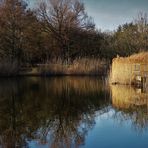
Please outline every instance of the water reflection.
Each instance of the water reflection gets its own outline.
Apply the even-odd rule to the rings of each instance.
[[[60,148],[65,147],[77,147],[85,143],[85,137],[89,129],[93,127],[95,123],[95,113],[97,110],[97,115],[102,113],[107,112],[107,107],[110,105],[109,92],[106,88],[104,82],[96,78],[84,78],[66,77],[64,78],[30,78],[8,79],[0,79],[0,145],[3,147],[29,147],[28,145],[29,141],[36,140],[39,145],[48,145],[48,147]]]
[[[130,122],[135,131],[145,131],[148,126],[148,95],[147,91],[126,86],[119,85],[114,85],[108,88],[104,81],[97,78],[85,77],[60,77],[56,78],[29,78],[7,79],[1,79],[0,82],[0,147],[8,148],[19,147],[25,147],[38,148],[36,147],[64,148],[87,147],[86,142],[92,139],[88,137],[90,131],[93,131],[92,138],[97,130],[101,131],[99,137],[100,141],[96,141],[97,145],[102,145],[106,142],[101,143],[102,133],[106,139],[111,139],[113,133],[115,137],[121,136],[121,139],[125,139],[122,134],[118,135],[118,121],[124,125],[121,131],[125,132],[125,126],[128,129],[125,134],[126,138],[129,133],[135,134],[131,131],[131,127],[128,126]],[[99,129],[95,128],[99,126]],[[111,130],[113,132],[107,132]],[[96,129],[94,132],[93,129]]]
[[[111,85],[112,99],[112,104],[113,106],[116,110],[116,118],[119,120],[129,120],[132,122],[133,126],[136,130],[140,131],[140,132],[144,130],[148,127],[148,93],[141,88],[136,88],[128,86],[120,85],[113,85],[112,87]]]

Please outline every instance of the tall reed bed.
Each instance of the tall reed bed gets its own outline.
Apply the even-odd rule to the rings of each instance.
[[[58,59],[59,60],[55,60],[45,63],[47,64],[39,65],[39,70],[42,75],[104,75],[107,71],[107,62],[105,60],[95,59],[83,58],[81,59],[76,59],[73,61],[68,63],[67,64],[65,60],[64,63],[62,60]]]
[[[121,62],[123,61],[120,61],[120,59],[114,59],[113,61],[111,70],[110,75],[110,82],[114,84],[131,84],[132,70],[131,72],[132,68],[132,64],[131,63],[127,63],[126,61]]]
[[[82,59],[76,59],[70,62],[64,61],[60,59],[55,59],[50,61],[45,64],[38,64],[37,66],[33,67],[19,67],[17,61],[11,62],[9,60],[1,61],[0,64],[0,76],[14,76],[18,75],[31,76],[41,76],[60,75],[104,75],[107,73],[108,67],[109,64],[104,60],[96,59],[84,58],[80,58]]]
[[[123,84],[135,84],[135,80],[137,75],[140,75],[145,72],[145,68],[144,69],[145,65],[147,69],[146,70],[148,70],[148,52],[143,52],[141,53],[135,54],[128,57],[122,58],[124,57],[118,57],[113,59],[112,64],[110,75],[110,82],[116,84],[116,83]],[[139,72],[141,73],[138,73]]]

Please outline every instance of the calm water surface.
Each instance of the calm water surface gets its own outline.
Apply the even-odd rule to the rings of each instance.
[[[12,148],[16,147],[23,148],[148,148],[148,94],[146,90],[138,89],[126,86],[108,86],[104,79],[88,77],[60,77],[56,78],[52,77],[53,78],[29,78],[7,79],[0,79],[0,148]]]

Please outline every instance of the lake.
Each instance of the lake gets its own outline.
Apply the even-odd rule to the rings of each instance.
[[[94,77],[53,77],[49,78],[31,77],[21,77],[23,78],[0,79],[0,147],[9,148],[19,147],[26,148],[144,148],[148,147],[148,95],[147,90],[128,86],[119,85],[109,86],[104,78]]]

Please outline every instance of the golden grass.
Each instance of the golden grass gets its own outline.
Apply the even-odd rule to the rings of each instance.
[[[132,71],[135,71],[135,65],[138,64],[146,64],[148,68],[148,52],[141,52],[141,53],[130,55],[132,56],[126,57],[118,57],[113,59],[112,66],[110,74],[110,81],[111,83],[128,84],[134,84],[135,82],[135,80],[136,74],[133,73],[136,73]],[[141,66],[140,72],[144,70],[142,70],[143,67]]]
[[[137,53],[132,55],[128,57],[118,57],[113,59],[113,62],[124,63],[148,63],[148,52],[140,52],[142,53]]]
[[[114,61],[112,64],[112,66],[110,74],[110,82],[112,83],[127,84],[131,84],[132,80],[131,77],[132,77],[131,73],[132,75],[131,67],[132,69],[132,65],[124,63],[118,63],[118,61]]]

